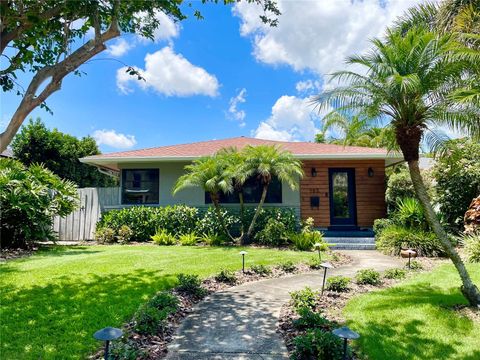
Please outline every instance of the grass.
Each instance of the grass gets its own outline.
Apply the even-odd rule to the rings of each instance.
[[[361,334],[361,338],[357,341],[363,354],[367,355],[369,360],[383,359],[395,360],[438,359],[456,359],[469,360],[480,359],[480,323],[471,320],[449,309],[453,305],[467,303],[461,294],[459,288],[461,283],[453,265],[443,265],[431,272],[420,274],[392,288],[357,296],[348,303],[345,309],[345,314],[349,324],[353,329]],[[480,285],[480,263],[468,267],[475,283]]]
[[[196,274],[205,277],[215,274],[222,268],[234,270],[241,268],[240,247],[164,247],[151,245],[135,246],[119,246],[57,247],[42,251],[30,257],[0,264],[0,320],[0,358],[5,359],[83,359],[100,345],[92,336],[95,331],[106,326],[118,327],[131,318],[136,309],[156,292],[174,286],[176,281],[175,274],[182,272]],[[246,265],[257,264],[276,264],[290,260],[296,262],[307,260],[313,253],[247,248]]]

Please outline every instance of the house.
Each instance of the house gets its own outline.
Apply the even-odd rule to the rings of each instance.
[[[305,142],[283,142],[244,137],[200,142],[97,155],[81,158],[81,162],[93,165],[105,170],[120,172],[120,184],[117,203],[108,208],[115,208],[139,205],[163,206],[177,204],[184,204],[201,208],[209,206],[210,198],[199,188],[191,188],[172,195],[172,188],[177,180],[184,172],[185,165],[202,156],[211,155],[225,147],[234,147],[240,149],[247,145],[276,145],[291,152],[294,156],[302,161],[305,175],[299,182],[299,189],[294,190],[275,179],[269,188],[266,205],[293,208],[302,219],[313,217],[316,227],[334,229],[355,229],[372,227],[374,220],[385,216],[385,168],[403,160],[398,154],[389,154],[383,149],[346,146]],[[260,196],[260,187],[255,179],[250,179],[245,190],[245,202],[256,203]],[[234,194],[223,198],[225,206],[235,206],[236,198]]]

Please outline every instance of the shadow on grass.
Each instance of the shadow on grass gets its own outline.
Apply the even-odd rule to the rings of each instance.
[[[116,275],[105,277],[90,274],[87,278],[69,277],[65,276],[46,286],[36,286],[26,289],[17,290],[11,286],[2,288],[2,305],[0,310],[2,339],[0,352],[3,359],[73,359],[84,358],[101,344],[92,338],[94,331],[107,326],[120,326],[132,316],[136,309],[157,291],[172,287],[175,282],[175,275],[158,276],[158,272],[138,270],[126,275]]]
[[[478,329],[470,319],[459,316],[444,307],[453,305],[467,303],[458,290],[453,288],[449,291],[425,284],[395,287],[384,291],[380,291],[368,294],[367,299],[361,302],[361,296],[353,301],[349,306],[349,310],[354,312],[353,319],[349,323],[362,335],[357,343],[370,360],[381,359],[397,360],[412,359],[458,359],[469,360],[480,359],[480,348],[471,342],[476,336]]]

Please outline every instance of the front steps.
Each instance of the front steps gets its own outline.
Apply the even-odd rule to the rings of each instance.
[[[375,237],[324,237],[325,241],[329,244],[332,244],[329,249],[336,250],[375,250]]]

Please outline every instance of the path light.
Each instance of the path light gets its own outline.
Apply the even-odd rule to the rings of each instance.
[[[359,338],[361,336],[347,327],[345,327],[347,326],[339,328],[333,330],[332,333],[340,338],[344,340],[344,347],[343,360],[347,360],[347,344],[348,340],[354,340]]]
[[[245,273],[245,256],[247,253],[246,251],[242,251],[241,250],[240,255],[242,255],[242,273]]]
[[[322,263],[320,265],[324,270],[323,282],[322,285],[321,296],[323,296],[327,271],[327,269],[332,269],[334,268],[330,263],[326,262]]]
[[[410,271],[411,269],[411,259],[412,257],[416,258],[417,257],[417,253],[415,250],[411,249],[406,249],[408,250],[401,250],[401,256],[405,258],[408,257],[408,267]]]
[[[321,253],[322,247],[323,247],[321,243],[315,243],[314,245],[314,249],[318,251],[319,261],[320,263],[321,261]]]
[[[108,358],[109,349],[109,345],[110,341],[115,340],[122,336],[123,334],[122,330],[117,328],[110,327],[106,327],[106,328],[96,331],[93,336],[96,340],[103,341],[105,341],[104,359],[107,360]]]

